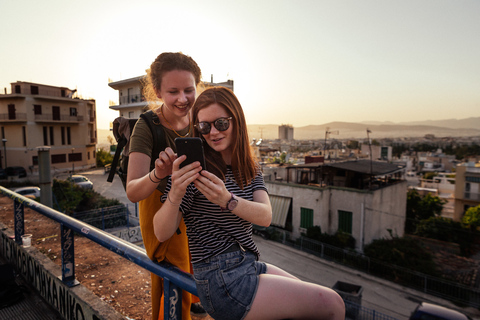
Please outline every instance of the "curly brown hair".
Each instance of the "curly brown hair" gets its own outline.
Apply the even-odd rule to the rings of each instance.
[[[194,77],[196,87],[201,83],[201,70],[195,61],[191,57],[180,52],[164,52],[157,57],[151,65],[149,69],[146,70],[147,74],[143,79],[142,83],[143,85],[143,94],[145,98],[150,104],[150,108],[155,108],[159,100],[155,91],[160,91],[163,76],[167,72],[175,70],[190,71]]]
[[[230,89],[218,86],[219,87],[209,87],[198,96],[195,103],[192,108],[192,120],[193,124],[199,123],[198,116],[198,112],[214,103],[217,103],[224,107],[228,114],[232,117],[233,133],[232,169],[237,183],[242,189],[250,183],[260,169],[250,146],[246,122],[243,110],[238,99]],[[207,170],[213,173],[224,180],[227,166],[220,153],[211,148],[206,142],[204,147],[207,164]],[[193,135],[197,137],[203,137],[194,126]]]

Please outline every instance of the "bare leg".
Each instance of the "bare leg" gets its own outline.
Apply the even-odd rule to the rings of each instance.
[[[279,268],[271,265],[267,265],[267,273],[260,275],[259,287],[251,309],[245,319],[270,319],[274,320],[283,319],[332,319],[336,320],[345,318],[345,308],[343,300],[334,290],[318,285],[302,281]]]

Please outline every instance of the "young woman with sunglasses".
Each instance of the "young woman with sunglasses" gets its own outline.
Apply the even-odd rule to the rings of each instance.
[[[143,118],[138,119],[132,134],[129,147],[129,163],[126,189],[129,200],[133,202],[139,202],[139,217],[143,243],[149,258],[157,262],[165,260],[185,271],[191,271],[188,243],[184,222],[180,223],[177,232],[160,243],[154,235],[153,224],[153,217],[155,213],[161,206],[160,198],[166,186],[166,181],[165,177],[171,174],[171,168],[174,157],[174,138],[187,136],[191,134],[193,130],[189,113],[196,97],[196,90],[201,78],[201,70],[192,58],[179,52],[175,53],[166,52],[159,55],[151,65],[144,80],[144,95],[154,113],[152,124],[161,127],[164,133],[165,144],[169,147],[158,155],[153,155],[153,138],[148,125]],[[163,319],[163,280],[152,272],[151,276],[152,320]],[[206,315],[204,311],[199,304],[190,305],[199,299],[184,290],[182,300],[182,320],[190,320],[190,310]],[[155,160],[155,167],[150,168],[152,156]]]
[[[179,169],[179,164],[185,160],[185,156],[178,157],[173,163],[173,170],[162,199],[164,204],[154,217],[154,233],[160,241],[167,239],[174,233],[183,217],[186,225],[197,289],[204,308],[215,319],[344,319],[345,309],[342,298],[333,290],[315,284],[304,282],[275,266],[258,261],[259,252],[252,238],[252,223],[263,226],[270,226],[272,211],[268,195],[260,169],[254,159],[249,142],[244,114],[240,104],[233,92],[226,88],[214,87],[206,90],[198,97],[192,109],[192,120],[195,124],[194,135],[203,138],[207,168],[203,168],[196,162]]]

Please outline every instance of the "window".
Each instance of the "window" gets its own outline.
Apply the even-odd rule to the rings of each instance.
[[[65,145],[65,140],[66,142],[65,137],[65,127],[61,127],[61,137],[62,145]]]
[[[71,145],[71,128],[69,127],[67,127],[67,144],[70,145]]]
[[[350,234],[352,234],[352,219],[353,215],[352,212],[338,210],[338,231],[341,231]]]
[[[37,115],[41,115],[42,113],[42,106],[40,105],[34,105],[34,114]]]
[[[303,208],[302,206],[301,211],[301,218],[300,227],[306,229],[314,226],[313,222],[313,218],[314,214],[313,209]]]
[[[58,106],[52,106],[52,117],[53,115],[52,119],[55,120],[60,120],[60,107]]]
[[[49,127],[50,135],[50,145],[52,145],[53,147],[54,143],[54,127]]]
[[[31,86],[31,94],[33,95],[37,95],[39,94],[39,90],[38,86]]]
[[[8,107],[8,119],[11,120],[15,120],[16,118],[16,113],[15,104],[9,104]]]
[[[65,163],[66,161],[66,155],[64,154],[54,154],[56,155],[51,155],[51,162],[52,164],[59,163]]]
[[[43,129],[43,141],[45,146],[49,145],[48,144],[48,130],[46,126],[44,126]]]
[[[22,126],[22,132],[23,142],[23,146],[27,146],[26,133],[26,127],[24,126]]]
[[[77,116],[77,108],[70,108],[70,116],[75,117]]]
[[[15,92],[16,94],[20,94],[21,93],[21,89],[20,85],[15,85]]]

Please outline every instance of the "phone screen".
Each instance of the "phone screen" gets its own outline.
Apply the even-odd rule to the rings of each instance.
[[[201,163],[202,169],[206,170],[206,164],[204,156],[203,143],[201,138],[195,137],[186,137],[184,138],[176,138],[175,143],[177,151],[177,156],[186,155],[186,159],[180,164],[180,168],[185,166],[198,160]]]

